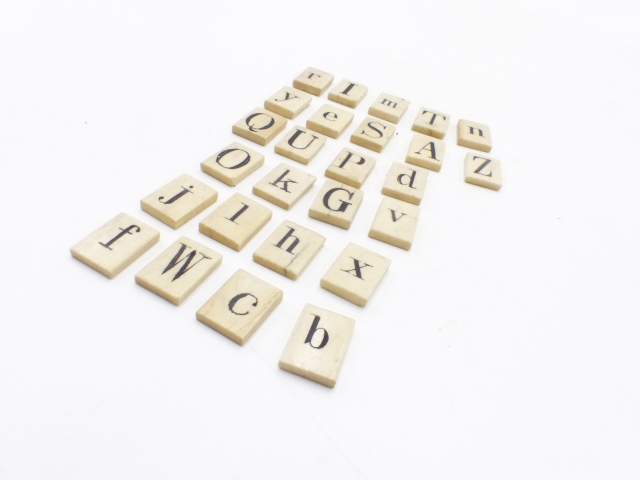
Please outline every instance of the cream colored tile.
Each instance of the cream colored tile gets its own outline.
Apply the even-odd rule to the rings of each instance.
[[[277,206],[286,210],[290,210],[311,188],[316,181],[316,177],[284,163],[281,163],[262,179],[253,187],[253,194],[264,199]]]
[[[162,253],[135,276],[136,283],[140,285],[175,305],[179,305],[222,263],[222,255],[199,243],[187,237],[182,237]]]
[[[450,115],[446,114],[430,109],[423,107],[421,107],[418,112],[411,130],[439,139],[443,139],[448,129],[450,121]]]
[[[257,277],[243,270],[239,269],[196,313],[196,317],[199,321],[212,328],[241,346],[246,343],[280,303],[283,297],[282,291]]]
[[[325,144],[327,140],[325,136],[300,126],[294,126],[275,146],[275,152],[281,155],[306,165],[310,162]]]
[[[350,139],[351,143],[358,145],[379,153],[381,152],[395,133],[396,127],[393,125],[373,117],[366,117],[358,127],[352,134]]]
[[[328,178],[314,200],[310,208],[309,213],[310,217],[347,230],[349,229],[362,202],[364,194],[361,190],[355,188],[335,181]]]
[[[315,68],[309,67],[302,72],[299,76],[294,79],[293,86],[298,89],[316,96],[320,96],[330,85],[335,77],[331,74]]]
[[[255,252],[253,256],[254,261],[292,280],[297,280],[325,243],[325,237],[290,221],[283,221],[276,229]]]
[[[329,92],[328,96],[329,100],[336,102],[351,108],[357,107],[367,94],[368,90],[366,86],[355,83],[345,79],[336,84],[333,89]]]
[[[361,153],[346,146],[331,163],[325,172],[325,176],[337,181],[356,188],[361,188],[373,169],[376,163],[376,158]]]
[[[446,142],[431,137],[417,133],[412,138],[407,154],[406,159],[407,163],[438,172],[441,169],[444,158],[446,147]]]
[[[206,160],[201,163],[201,167],[202,171],[224,183],[232,187],[237,185],[248,176],[261,167],[264,163],[264,155],[237,142],[233,142],[225,148],[217,152]]]
[[[492,157],[484,155],[477,155],[472,152],[468,152],[465,157],[465,169],[464,167],[465,182],[498,191],[503,186],[501,161]]]
[[[313,114],[307,121],[306,126],[315,131],[328,136],[333,139],[337,139],[353,121],[354,114],[345,110],[341,109],[329,104],[325,104]]]
[[[214,203],[218,197],[218,192],[206,184],[187,174],[183,174],[141,200],[141,209],[174,229],[182,226]]]
[[[457,145],[478,150],[487,153],[491,151],[492,145],[491,135],[489,126],[475,122],[460,119],[458,123],[457,130],[458,138]]]
[[[408,251],[412,246],[415,236],[420,213],[420,207],[392,198],[385,197],[382,200],[369,233],[369,237],[389,244]]]
[[[399,97],[385,93],[382,93],[370,107],[368,113],[384,120],[397,124],[407,110],[410,102]]]
[[[335,386],[351,340],[355,326],[355,321],[350,318],[307,303],[297,322],[281,356],[279,363],[281,369],[331,388]]]
[[[393,162],[388,174],[383,185],[382,192],[385,195],[416,205],[420,204],[424,195],[425,190],[428,177],[428,171],[419,167],[411,166],[405,163]]]
[[[286,128],[287,122],[286,118],[262,108],[256,108],[242,118],[232,126],[232,132],[237,135],[260,145],[265,146]]]
[[[272,213],[269,209],[239,193],[235,193],[201,222],[199,228],[201,233],[239,252],[271,219]]]
[[[294,119],[304,110],[310,105],[312,97],[300,90],[290,87],[285,86],[277,92],[265,100],[264,105],[266,109],[282,116],[288,119]]]
[[[72,247],[71,252],[72,256],[110,279],[116,276],[159,240],[160,235],[157,230],[136,219],[125,213],[121,213],[102,226]]]
[[[358,306],[363,307],[367,304],[389,267],[392,261],[372,251],[350,242],[321,279],[321,287],[353,303]]]

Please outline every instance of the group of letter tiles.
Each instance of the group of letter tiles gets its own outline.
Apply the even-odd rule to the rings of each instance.
[[[411,129],[416,132],[410,143],[405,163],[393,162],[381,190],[384,195],[369,233],[370,237],[406,250],[412,247],[429,170],[440,171],[445,151],[444,137],[450,122],[450,115],[421,107]],[[355,324],[352,319],[307,303],[300,315],[279,362],[280,368],[330,387],[335,385]],[[244,345],[282,300],[284,292],[240,268],[196,313],[197,319],[240,345]],[[181,237],[135,276],[137,283],[175,305],[181,304],[222,262],[222,256],[208,247],[187,237]],[[109,278],[113,278],[159,240],[159,231],[124,213],[114,218],[70,249],[73,256]],[[344,229],[350,228],[365,193],[360,189],[375,166],[376,158],[345,146],[324,172],[327,178],[308,211],[310,217]],[[321,96],[333,82],[334,75],[309,67],[293,81],[293,87],[284,87],[266,100],[263,108],[255,108],[231,127],[234,134],[263,146],[270,142],[311,103],[311,95]],[[365,306],[390,265],[390,260],[368,249],[349,243],[319,282],[323,288],[361,307]],[[325,237],[291,221],[283,221],[253,254],[253,261],[292,280],[298,278],[323,246]],[[239,252],[270,221],[272,214],[267,207],[236,192],[200,223],[199,232]],[[141,200],[141,209],[176,230],[217,201],[218,192],[186,173]],[[275,146],[276,153],[305,165],[309,163],[330,138],[338,139],[352,122],[354,113],[326,103],[307,120],[306,127],[294,126]],[[408,108],[409,101],[384,93],[375,100],[362,123],[352,132],[350,142],[380,154],[393,136],[398,122]],[[282,162],[252,187],[255,195],[288,211],[310,190],[316,177]],[[234,142],[200,164],[204,172],[230,186],[234,186],[263,165],[265,156],[240,143]],[[496,190],[501,188],[501,161],[469,151],[465,159],[464,173],[466,182]],[[458,145],[489,153],[492,146],[489,126],[461,119],[458,123]],[[368,87],[343,79],[329,92],[328,99],[349,108],[355,108],[367,94]]]

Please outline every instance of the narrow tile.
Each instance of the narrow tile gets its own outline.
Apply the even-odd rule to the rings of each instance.
[[[294,119],[304,110],[310,105],[312,97],[300,90],[290,87],[285,86],[277,92],[265,100],[264,107],[268,110],[289,119]]]
[[[363,308],[367,304],[389,267],[392,261],[372,251],[350,242],[321,279],[321,287]]]
[[[461,119],[459,120],[457,128],[458,138],[457,145],[478,150],[487,153],[491,151],[492,147],[492,142],[490,129],[488,125]]]
[[[358,145],[378,153],[382,152],[384,148],[395,133],[396,127],[393,125],[373,117],[366,117],[358,127],[352,134],[350,139],[351,143]]]
[[[443,139],[448,129],[450,121],[450,115],[446,114],[430,109],[423,107],[421,107],[418,112],[411,130],[439,139]]]
[[[279,363],[281,369],[331,388],[335,386],[351,340],[355,326],[355,321],[350,318],[310,304],[306,304],[297,322],[281,356]]]
[[[316,180],[316,177],[301,170],[283,163],[281,163],[257,183],[253,188],[253,194],[264,199],[277,206],[286,210],[290,210],[312,187]]]
[[[315,131],[330,137],[330,138],[337,139],[353,121],[354,113],[341,109],[329,104],[325,104],[314,113],[306,122],[307,127]]]
[[[366,155],[348,147],[344,147],[327,168],[325,172],[325,176],[337,181],[356,188],[361,188],[364,183],[372,171],[376,163],[376,158]]]
[[[293,86],[298,89],[316,96],[322,95],[333,81],[334,77],[333,75],[315,68],[309,67],[302,72],[299,76],[294,79]]]
[[[417,133],[412,138],[406,157],[406,163],[412,164],[424,168],[438,172],[441,170],[446,148],[446,142],[431,137]]]
[[[201,233],[236,251],[241,251],[244,247],[271,219],[272,213],[269,209],[239,193],[235,193],[201,222],[199,228]]]
[[[71,252],[72,256],[107,277],[112,279],[139,257],[159,240],[160,234],[157,230],[136,219],[125,213],[121,213],[102,226],[72,247]]]
[[[410,102],[399,97],[385,93],[382,93],[371,106],[368,112],[369,114],[390,122],[397,124],[407,110]]]
[[[209,158],[201,163],[201,167],[202,171],[222,182],[232,187],[237,185],[248,176],[261,167],[264,163],[264,155],[237,142],[233,142],[225,148],[217,152]]]
[[[289,158],[305,165],[309,163],[326,143],[326,138],[325,136],[300,126],[294,126],[275,146],[275,152],[287,158]]]
[[[341,81],[330,91],[328,96],[329,100],[336,102],[351,108],[356,108],[365,97],[368,91],[367,87],[363,85],[355,83],[345,79]]]
[[[393,162],[383,185],[382,192],[385,195],[416,205],[420,204],[424,195],[425,190],[428,177],[428,171],[419,167],[409,166],[407,163]]]
[[[246,115],[233,125],[232,132],[237,135],[260,145],[265,146],[276,136],[283,131],[287,124],[287,119],[277,114],[262,108],[256,108]]]
[[[325,237],[306,228],[289,221],[283,221],[276,229],[255,252],[253,256],[254,261],[292,280],[297,280],[325,243]]]
[[[280,303],[283,297],[283,292],[279,289],[251,274],[239,268],[229,279],[196,313],[196,317],[199,321],[212,328],[241,346],[246,343]]]
[[[222,263],[222,255],[187,237],[182,237],[161,254],[135,276],[135,282],[175,305],[179,305]]]
[[[325,183],[318,193],[311,206],[309,212],[310,217],[347,230],[351,227],[356,214],[362,202],[364,194],[361,190],[355,188],[335,181],[328,178]]]
[[[497,191],[500,190],[503,184],[501,161],[492,157],[477,155],[472,152],[468,152],[465,157],[465,169],[464,167],[465,182],[490,189]]]
[[[420,213],[420,207],[393,198],[385,197],[382,200],[369,233],[370,237],[405,250],[409,250],[412,246],[415,236]]]

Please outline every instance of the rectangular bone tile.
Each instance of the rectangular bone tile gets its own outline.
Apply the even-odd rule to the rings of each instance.
[[[261,167],[264,163],[264,155],[237,142],[233,142],[225,148],[217,152],[206,160],[201,163],[201,167],[202,171],[224,183],[232,187],[237,185],[248,176]]]
[[[183,174],[141,200],[141,209],[174,229],[179,228],[214,203],[218,197],[218,192],[208,185],[187,174]]]
[[[390,122],[397,124],[407,110],[410,102],[407,101],[399,97],[385,93],[382,93],[371,106],[368,112],[369,114]]]
[[[255,252],[253,256],[254,261],[292,280],[297,280],[325,243],[325,237],[290,221],[283,221],[276,229]]]
[[[446,114],[430,109],[423,107],[421,107],[418,111],[411,130],[439,139],[443,139],[448,129],[450,121],[450,115]]]
[[[295,88],[311,94],[315,96],[320,96],[330,85],[335,77],[331,74],[315,68],[309,67],[302,72],[299,76],[294,79],[293,84]]]
[[[269,209],[239,193],[235,193],[201,222],[199,228],[201,233],[236,251],[241,251],[244,247],[271,219],[272,213]]]
[[[121,213],[102,226],[72,247],[71,252],[72,256],[107,277],[112,279],[145,252],[159,240],[160,234],[157,230],[136,219],[125,213]]]
[[[383,185],[382,192],[385,195],[416,205],[420,204],[424,195],[425,190],[428,177],[428,171],[422,168],[398,162],[393,162]]]
[[[287,124],[287,119],[277,114],[262,108],[256,108],[236,122],[232,127],[232,132],[237,135],[260,145],[265,146],[276,136],[283,131]]]
[[[418,221],[420,213],[420,207],[393,198],[385,197],[382,200],[369,233],[370,237],[405,250],[410,250],[416,233]]]
[[[340,152],[327,168],[325,172],[325,176],[337,181],[356,188],[362,188],[362,186],[372,171],[376,163],[376,158],[359,152],[346,146]]]
[[[314,200],[309,211],[309,217],[348,230],[351,226],[358,210],[362,202],[364,194],[362,190],[340,183],[330,179],[327,179]]]
[[[406,157],[406,162],[420,167],[439,172],[441,169],[445,154],[446,144],[444,141],[418,133],[415,133],[412,139]]]
[[[492,142],[490,129],[488,125],[461,119],[458,123],[457,130],[458,138],[457,145],[478,150],[484,152],[490,152],[492,148]]]
[[[297,322],[281,356],[279,363],[281,369],[331,388],[335,386],[349,346],[355,326],[355,321],[350,318],[310,304],[306,304]]]
[[[367,87],[363,85],[355,83],[345,79],[341,81],[330,91],[328,96],[329,100],[336,102],[351,108],[356,108],[365,97],[368,91]]]
[[[468,152],[465,157],[465,166],[464,168],[465,182],[490,189],[497,191],[501,189],[503,183],[501,161],[492,157],[484,155],[477,155],[473,152]]]
[[[392,261],[372,251],[350,242],[321,279],[321,287],[353,303],[358,306],[363,307],[367,304],[389,267]]]
[[[282,116],[288,119],[294,119],[304,110],[310,105],[312,97],[300,90],[290,87],[285,86],[277,92],[265,100],[264,105],[266,109]]]
[[[373,117],[366,117],[358,127],[352,134],[350,139],[351,143],[358,145],[378,153],[382,152],[384,148],[393,136],[396,129],[395,125],[383,121]]]
[[[196,312],[196,317],[199,321],[212,328],[241,346],[246,343],[280,303],[283,297],[283,292],[279,289],[251,274],[240,269]]]
[[[277,206],[286,210],[290,210],[312,187],[316,180],[316,177],[301,170],[283,163],[276,167],[257,183],[253,186],[253,194],[264,199]]]
[[[136,283],[140,285],[175,305],[179,305],[222,263],[222,255],[199,243],[187,237],[182,237],[161,254],[135,276]]]
[[[275,146],[276,153],[306,165],[311,161],[325,144],[327,140],[325,136],[300,126],[295,126],[284,136],[283,136]]]
[[[321,107],[307,120],[306,125],[308,128],[334,139],[337,139],[353,121],[354,113],[341,109],[329,104],[326,104]]]

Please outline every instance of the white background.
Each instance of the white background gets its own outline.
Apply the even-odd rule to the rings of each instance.
[[[637,479],[640,475],[640,375],[638,133],[640,39],[638,2],[382,1],[267,2],[11,1],[0,2],[0,244],[0,480],[9,479],[509,479]],[[310,65],[370,87],[351,127],[303,169],[319,177],[313,190],[289,212],[273,207],[274,218],[240,254],[199,234],[196,225],[211,209],[175,232],[140,210],[138,200],[180,174],[189,173],[217,188],[223,202],[234,190],[200,172],[199,163],[234,140],[230,126]],[[367,237],[390,161],[404,161],[414,117],[420,105],[452,114],[443,171],[430,175],[415,247],[408,253]],[[350,232],[307,218],[308,207],[323,181],[323,170],[342,147],[374,98],[383,91],[411,100],[410,108],[364,189],[366,198]],[[356,331],[341,377],[333,391],[278,369],[278,357],[306,301],[356,318]],[[195,312],[237,268],[244,268],[284,290],[284,301],[245,347],[240,347],[195,320]],[[224,254],[223,265],[179,308],[134,284],[134,274],[184,233]],[[70,257],[69,247],[123,210],[161,230],[161,241],[112,281]],[[363,310],[319,288],[319,278],[349,240],[388,256],[393,264],[370,304]],[[286,218],[327,236],[326,247],[295,283],[252,262],[252,251]],[[498,193],[462,182],[463,148],[455,146],[455,122],[462,117],[491,125],[495,155],[504,162],[504,188]],[[284,159],[273,152],[273,144],[262,148],[267,164],[234,189],[250,196],[253,184]],[[289,126],[300,124],[326,100],[326,93]]]

